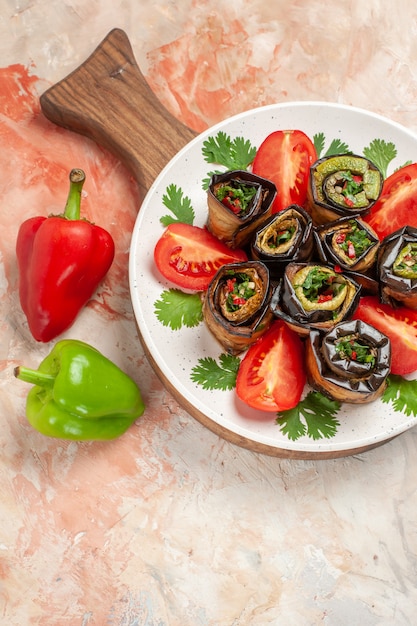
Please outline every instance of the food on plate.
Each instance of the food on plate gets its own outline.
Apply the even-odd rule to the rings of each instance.
[[[377,264],[381,301],[395,306],[404,305],[411,309],[417,309],[417,227],[405,226],[385,238],[381,243]]]
[[[273,206],[273,213],[281,211],[292,204],[304,205],[306,201],[310,167],[317,159],[317,153],[314,145],[310,138],[303,132],[299,130],[278,130],[271,133],[263,140],[256,153],[252,166],[252,172],[271,181],[276,185],[277,193]]]
[[[417,370],[417,311],[408,308],[404,306],[395,309],[388,304],[381,303],[378,296],[365,296],[360,298],[358,305],[352,319],[359,319],[373,326],[389,337],[391,344],[391,373],[403,376],[410,374]]]
[[[236,387],[237,396],[250,407],[269,412],[278,412],[293,408],[297,405],[301,398],[306,379],[303,342],[297,334],[289,328],[287,324],[281,320],[275,320],[267,331],[251,346],[243,357],[237,374]]]
[[[356,215],[361,216],[369,212],[381,194],[383,182],[382,174],[376,166],[368,159],[361,156],[349,154],[341,154],[319,159],[311,166],[307,205],[315,224],[322,224],[333,221],[343,216]]]
[[[370,325],[360,320],[350,320],[336,325],[333,329],[324,334],[316,330],[311,331],[306,341],[306,365],[308,382],[314,389],[338,401],[359,404],[371,402],[381,396],[386,386],[386,379],[390,372],[391,354],[391,346],[388,337]]]
[[[26,413],[29,423],[42,434],[51,437],[73,440],[111,440],[123,434],[144,411],[144,405],[138,385],[117,366],[92,346],[81,341],[69,339],[58,341],[49,354],[40,364],[36,371],[22,366],[15,368],[15,376],[19,379],[34,385],[28,394],[26,402]]]
[[[107,273],[113,261],[115,250],[113,238],[105,229],[80,217],[81,192],[85,179],[85,173],[80,169],[73,169],[70,173],[70,187],[64,213],[57,215],[32,217],[22,223],[19,229],[16,244],[16,248],[19,276],[19,296],[22,309],[26,316],[30,330],[36,341],[43,342],[51,341],[70,327]]]
[[[367,223],[371,226],[381,240],[390,234],[405,226],[417,227],[417,163],[413,163],[400,168],[395,171],[386,178],[383,184],[382,192],[376,203],[374,203],[369,212],[364,218]]]
[[[212,234],[232,248],[239,248],[246,245],[250,240],[253,232],[259,224],[271,214],[272,205],[276,195],[276,187],[272,182],[247,171],[238,170],[212,175],[207,194],[208,209],[207,228]]]
[[[357,216],[347,216],[328,223],[316,226],[314,232],[318,256],[322,262],[337,265],[344,270],[360,272],[370,272],[375,265],[379,244],[379,239],[375,232],[361,219]]]
[[[251,258],[265,262],[269,270],[272,279],[277,279],[282,276],[286,266],[290,261],[297,262],[302,262],[310,260],[314,247],[313,224],[310,216],[303,208],[297,205],[292,205],[275,214],[261,224],[254,234],[251,244]]]
[[[154,247],[154,258],[157,269],[166,279],[183,290],[196,291],[205,291],[218,270],[223,265],[247,260],[247,255],[243,250],[237,249],[233,250],[206,229],[185,223],[175,222],[168,225]]]
[[[262,263],[257,261],[249,261],[241,263],[229,264],[221,267],[209,285],[203,301],[203,318],[209,330],[229,354],[238,354],[243,351],[267,330],[272,320],[273,316],[270,306],[272,291],[268,268]]]
[[[313,329],[330,330],[338,323],[351,317],[356,308],[360,296],[361,288],[353,279],[342,273],[336,271],[331,267],[324,264],[309,262],[311,263],[292,263],[288,264],[281,282],[277,287],[272,298],[271,307],[275,315],[284,320],[299,334],[305,336]]]

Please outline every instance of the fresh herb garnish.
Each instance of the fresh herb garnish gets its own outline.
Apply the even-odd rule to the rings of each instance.
[[[172,212],[173,216],[167,214],[159,219],[163,226],[167,226],[172,223],[177,222],[186,223],[192,225],[194,221],[195,215],[190,198],[184,195],[182,189],[171,183],[166,189],[166,192],[163,196],[162,201],[165,206]]]
[[[388,166],[397,155],[397,150],[394,144],[381,139],[374,139],[369,145],[363,149],[364,156],[374,163],[378,167],[384,179],[387,177]]]
[[[236,378],[240,363],[240,358],[224,353],[219,356],[219,363],[211,357],[207,357],[199,359],[199,364],[192,369],[191,376],[192,381],[200,385],[207,390],[212,390],[216,389],[223,390],[232,390],[236,384]]]
[[[381,398],[382,402],[387,403],[391,403],[394,410],[403,413],[408,416],[417,416],[417,380],[408,380],[398,375],[390,374],[387,379],[387,386]]]
[[[324,153],[325,147],[325,136],[323,132],[319,132],[313,136],[313,143],[317,153],[318,158],[331,156],[341,154],[347,154],[351,153],[351,152],[347,144],[338,139],[333,139],[326,151]]]
[[[252,162],[256,154],[257,148],[251,144],[251,142],[241,137],[237,137],[233,139],[223,131],[219,131],[215,137],[210,136],[203,143],[202,153],[206,162],[224,166],[228,170],[246,170]],[[211,177],[215,172],[209,172],[207,178],[203,180],[203,188],[207,189],[209,185]]]
[[[201,297],[197,294],[187,294],[178,289],[172,289],[165,290],[161,295],[159,300],[154,303],[155,313],[159,321],[165,326],[169,326],[174,330],[178,330],[184,326],[189,327],[194,327],[200,324],[203,319]]]
[[[306,396],[295,408],[280,412],[277,417],[276,422],[280,427],[281,432],[287,435],[289,439],[296,440],[305,435],[315,440],[325,437],[328,438],[334,437],[340,424],[335,417],[341,406],[339,402],[328,398],[319,392],[314,391],[310,391]]]

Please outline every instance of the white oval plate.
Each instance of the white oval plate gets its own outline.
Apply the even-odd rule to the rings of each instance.
[[[234,391],[207,391],[191,380],[191,371],[202,357],[212,357],[217,360],[224,350],[213,338],[203,323],[196,327],[172,330],[157,319],[154,306],[164,290],[174,287],[163,280],[155,268],[153,260],[154,246],[164,230],[159,218],[170,212],[163,206],[162,197],[170,184],[175,184],[190,198],[196,214],[195,225],[204,226],[207,213],[206,195],[202,188],[202,181],[216,166],[205,161],[202,154],[202,145],[207,138],[223,131],[233,138],[241,135],[257,147],[269,133],[275,130],[298,129],[304,131],[311,139],[318,133],[324,133],[327,148],[331,140],[338,139],[348,144],[350,150],[359,154],[376,138],[394,143],[398,154],[390,164],[388,174],[408,161],[415,161],[417,152],[417,136],[398,124],[375,114],[348,106],[319,102],[299,102],[267,106],[245,112],[228,119],[200,134],[180,151],[160,173],[144,199],[133,230],[129,263],[130,287],[133,307],[142,343],[156,371],[179,402],[195,417],[215,432],[237,444],[272,455],[305,458],[329,458],[353,454],[378,445],[400,434],[416,424],[416,418],[393,410],[391,405],[378,400],[370,404],[359,406],[344,404],[337,415],[339,425],[334,436],[314,439],[307,434],[295,440],[290,439],[275,422],[275,414],[262,413],[248,408],[237,399]]]

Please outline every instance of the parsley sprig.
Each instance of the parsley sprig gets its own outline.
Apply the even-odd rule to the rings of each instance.
[[[173,330],[178,330],[184,326],[189,327],[194,327],[200,324],[203,320],[202,307],[202,302],[199,294],[193,294],[185,293],[178,289],[171,288],[163,292],[160,297],[154,304],[155,313],[159,321],[165,326],[169,326]]]
[[[388,384],[381,399],[385,403],[391,403],[394,410],[403,413],[408,416],[417,416],[417,380],[408,380],[398,375],[390,374],[387,380]]]
[[[306,396],[295,408],[280,412],[277,417],[276,422],[280,427],[281,432],[287,435],[290,440],[296,440],[305,435],[315,440],[322,438],[331,438],[336,434],[337,428],[340,424],[335,417],[341,406],[339,402],[328,398],[319,392],[314,391],[310,391]]]
[[[385,179],[387,176],[388,167],[391,162],[397,155],[397,150],[394,144],[381,139],[374,139],[369,145],[363,149],[364,156],[374,163],[378,168]]]
[[[223,131],[219,131],[216,136],[210,136],[203,142],[202,153],[204,158],[207,163],[222,165],[228,170],[246,170],[255,158],[257,148],[251,144],[249,140],[239,136],[233,139]],[[207,190],[211,178],[214,173],[220,173],[217,171],[211,171],[203,181],[203,188]]]
[[[333,139],[327,149],[325,151],[325,136],[323,132],[319,132],[313,136],[313,143],[315,147],[317,154],[318,158],[327,157],[339,154],[347,154],[352,153],[348,145],[344,142],[339,139]]]
[[[174,184],[170,184],[166,189],[166,191],[162,199],[164,206],[170,210],[173,215],[166,214],[159,219],[163,226],[167,226],[172,223],[177,222],[186,223],[192,225],[196,216],[189,197],[184,195],[183,190]]]
[[[192,369],[191,376],[192,381],[202,386],[206,390],[212,390],[216,389],[223,390],[233,390],[236,384],[236,378],[240,363],[240,358],[224,353],[220,355],[218,363],[213,357],[207,357],[199,359],[198,364]]]

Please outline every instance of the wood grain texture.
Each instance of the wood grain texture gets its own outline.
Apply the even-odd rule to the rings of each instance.
[[[196,133],[180,123],[162,105],[150,89],[135,61],[130,43],[123,30],[113,29],[85,62],[68,76],[46,91],[40,98],[41,108],[46,117],[56,124],[91,138],[114,154],[129,168],[136,180],[140,190],[144,196],[162,169],[179,150],[195,137]],[[344,450],[314,452],[282,449],[245,438],[214,422],[183,398],[171,381],[164,376],[138,331],[146,356],[160,379],[176,400],[198,421],[225,440],[252,451],[278,457],[298,459],[329,459],[357,454],[381,445],[381,443]]]
[[[85,62],[69,75],[42,94],[40,98],[41,109],[45,116],[55,124],[89,137],[113,153],[129,168],[136,180],[144,196],[152,183],[163,168],[178,151],[196,136],[195,132],[182,124],[168,112],[150,89],[135,60],[127,35],[121,29],[113,29]]]

